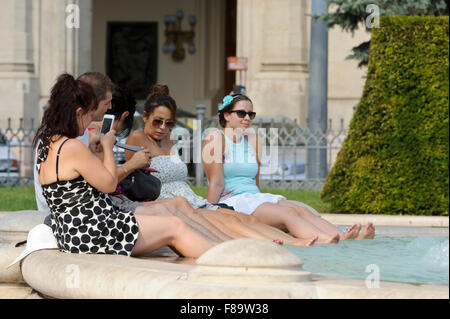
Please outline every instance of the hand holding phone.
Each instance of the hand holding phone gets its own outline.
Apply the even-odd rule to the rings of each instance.
[[[101,145],[100,139],[100,135],[97,135],[93,136],[89,144],[89,148],[94,154],[97,153],[102,153],[103,151],[103,149]]]
[[[116,139],[115,132],[116,134],[115,130],[111,130],[105,134],[102,134],[100,138],[100,142],[103,148],[103,150],[108,149],[112,149],[115,143]]]
[[[112,128],[114,122],[115,116],[110,114],[105,114],[103,118],[100,134],[105,134],[109,132]]]
[[[132,145],[124,144],[116,141],[115,146],[131,151],[138,152],[142,150],[144,149],[141,147],[136,146]]]

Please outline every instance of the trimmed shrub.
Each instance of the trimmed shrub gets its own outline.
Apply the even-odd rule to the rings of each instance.
[[[367,76],[363,94],[350,124],[349,133],[326,180],[321,192],[321,198],[330,204],[334,212],[421,215],[448,215],[449,197],[449,16],[444,17],[381,17],[380,28],[372,31],[371,51]]]

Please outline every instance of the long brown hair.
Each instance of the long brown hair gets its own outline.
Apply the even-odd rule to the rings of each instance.
[[[44,147],[50,145],[52,136],[57,135],[63,135],[72,138],[79,137],[79,129],[75,111],[81,106],[84,115],[89,111],[95,111],[98,106],[97,97],[92,87],[86,83],[76,79],[71,75],[66,73],[59,76],[55,84],[51,90],[51,95],[48,103],[48,107],[45,111],[40,125],[33,140],[33,146],[36,147],[38,140],[42,141]]]

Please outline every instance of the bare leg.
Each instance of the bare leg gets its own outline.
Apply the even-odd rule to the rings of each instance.
[[[254,238],[268,240],[280,244],[287,244],[299,246],[312,246],[317,241],[318,237],[316,236],[308,240],[299,239],[288,235],[282,231],[258,221],[255,217],[229,210],[223,208],[224,212],[220,209],[216,211],[204,210],[200,210],[202,214],[230,236],[234,238],[240,238],[244,237],[249,238]],[[269,234],[264,231],[270,229]]]
[[[257,207],[253,214],[257,218],[262,222],[280,229],[288,228],[286,229],[297,238],[312,238],[318,235],[319,243],[339,242],[339,235],[336,231],[335,235],[331,235],[316,226],[301,216],[299,216],[295,209],[288,207],[284,207],[281,209],[280,205],[269,203],[264,203]]]
[[[223,231],[230,235],[234,238],[242,238],[242,237],[268,240],[272,241],[272,239],[264,234],[257,231],[245,224],[240,221],[236,216],[230,214],[226,214],[214,210],[198,209],[197,211],[203,216]]]
[[[338,233],[341,240],[346,239],[352,239],[358,236],[359,231],[360,227],[356,224],[352,225],[347,231],[346,233],[343,232],[338,228],[324,219],[312,213],[308,209],[283,200],[280,200],[278,203],[280,206],[293,208],[297,213],[298,215],[308,221],[315,226],[320,229],[324,232],[332,236]]]
[[[218,237],[213,234],[207,229],[193,220],[189,218],[184,214],[178,210],[173,208],[175,206],[164,203],[157,201],[149,202],[142,206],[138,207],[142,215],[143,214],[153,216],[159,216],[163,217],[176,216],[182,220],[190,227],[198,233],[205,237],[209,240],[214,241],[222,241]]]
[[[292,239],[289,241],[284,242],[285,244],[297,246],[311,246],[315,244],[318,238],[318,236],[316,236],[309,240],[298,239],[296,238]],[[276,240],[273,241],[276,242]]]
[[[157,203],[162,204],[167,207],[167,213],[180,218],[189,226],[199,233],[206,237],[219,242],[229,240],[233,238],[229,236],[222,231],[205,218],[196,212],[189,203],[184,197],[175,197],[168,199],[158,200],[154,202],[150,202],[146,205],[150,206],[154,204],[151,203]]]
[[[310,246],[315,242],[314,237],[308,240],[299,239],[291,236],[285,232],[277,228],[261,222],[259,219],[252,215],[249,215],[231,210],[227,209],[218,209],[219,212],[230,215],[236,216],[241,222],[245,224],[249,227],[265,235],[273,240],[279,240],[286,244],[301,246]]]
[[[188,217],[192,219],[205,228],[211,232],[222,241],[229,240],[233,238],[224,233],[221,228],[217,227],[211,223],[202,215],[198,213],[198,210],[193,208],[190,204],[186,198],[180,196],[172,199],[174,202],[178,210],[179,210]]]
[[[184,256],[196,258],[218,243],[208,241],[206,238],[200,235],[187,226],[182,220],[177,217],[172,216],[168,217],[154,216],[144,214],[140,214],[137,208],[135,215],[139,225],[139,233],[138,238],[132,252],[132,256],[136,256],[145,255],[153,251],[166,245],[172,246]]]

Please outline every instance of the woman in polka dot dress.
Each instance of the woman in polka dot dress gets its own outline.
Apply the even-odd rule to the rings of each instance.
[[[71,75],[63,74],[58,79],[51,91],[50,101],[34,140],[35,146],[39,140],[38,159],[39,181],[42,185],[44,196],[51,210],[51,227],[61,251],[75,253],[119,254],[129,256],[145,255],[165,245],[170,246],[186,257],[197,257],[216,244],[208,241],[202,236],[191,229],[176,217],[164,217],[139,214],[118,209],[105,194],[115,190],[118,182],[115,162],[112,150],[115,140],[115,134],[113,130],[101,137],[100,142],[102,153],[95,153],[75,138],[83,133],[91,121],[91,116],[97,107],[95,93],[90,85],[74,79]]]

